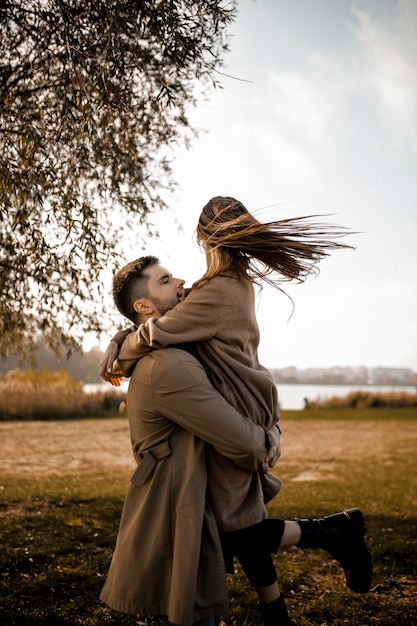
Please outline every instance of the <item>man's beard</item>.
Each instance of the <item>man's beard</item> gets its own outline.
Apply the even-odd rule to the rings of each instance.
[[[176,306],[179,302],[179,298],[177,297],[175,298],[170,299],[172,300],[161,300],[156,298],[152,298],[153,303],[157,309],[161,314],[161,315],[165,315],[165,314]]]

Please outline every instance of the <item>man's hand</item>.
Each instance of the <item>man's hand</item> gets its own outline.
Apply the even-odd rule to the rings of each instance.
[[[274,426],[268,433],[271,442],[271,446],[269,450],[266,459],[266,463],[267,461],[269,467],[274,467],[277,461],[281,455],[280,436],[280,431],[278,426]]]
[[[123,376],[117,363],[115,364],[119,351],[118,343],[112,340],[109,344],[105,352],[100,364],[100,375],[105,381],[109,382],[114,386],[120,386],[120,381]]]

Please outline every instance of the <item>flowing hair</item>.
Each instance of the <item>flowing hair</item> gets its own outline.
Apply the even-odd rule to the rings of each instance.
[[[236,271],[238,275],[253,282],[264,281],[278,288],[280,282],[291,281],[303,282],[311,274],[317,274],[319,261],[330,254],[330,250],[353,247],[334,240],[351,233],[343,227],[313,221],[320,216],[312,215],[262,223],[249,213],[242,203],[232,197],[214,197],[206,204],[201,213],[196,231],[198,241],[207,253],[207,271],[192,287],[197,287],[207,280],[224,271]]]

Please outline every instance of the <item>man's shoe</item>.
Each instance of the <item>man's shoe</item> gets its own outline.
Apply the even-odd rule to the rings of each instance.
[[[278,599],[268,604],[262,602],[258,602],[258,606],[263,622],[263,626],[297,626],[295,622],[289,617],[286,605],[283,597],[281,594]]]
[[[365,521],[362,512],[357,507],[319,519],[296,519],[301,529],[301,538],[297,548],[319,548],[327,550],[340,564],[343,568],[345,573],[347,586],[352,590],[358,593],[365,593],[369,591],[371,585],[373,568],[371,555],[366,545],[364,538],[366,531]]]

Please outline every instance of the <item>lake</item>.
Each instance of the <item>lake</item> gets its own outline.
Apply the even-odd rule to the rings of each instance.
[[[315,400],[319,398],[326,399],[334,396],[339,397],[344,397],[354,391],[362,391],[386,393],[397,392],[403,392],[411,394],[415,393],[415,387],[410,385],[386,385],[382,386],[366,385],[327,385],[305,384],[277,384],[280,406],[282,410],[299,410],[304,408],[305,404],[304,399],[306,398],[310,401]],[[93,391],[110,389],[110,386],[106,383],[94,385],[85,385],[86,391]],[[120,390],[127,391],[128,384],[128,380],[123,380]]]

